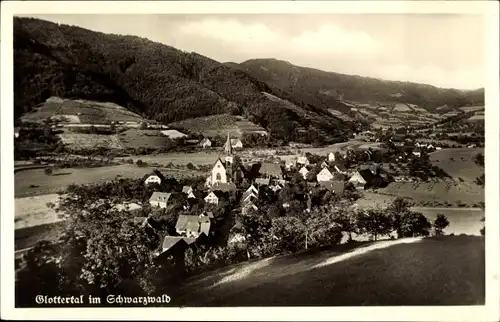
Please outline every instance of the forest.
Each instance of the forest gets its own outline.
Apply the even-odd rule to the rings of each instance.
[[[300,130],[317,131],[324,141],[335,141],[352,133],[351,125],[331,115],[324,106],[304,102],[283,90],[269,85],[252,77],[242,70],[230,67],[196,53],[189,53],[142,38],[100,33],[73,26],[63,25],[37,19],[15,17],[14,22],[14,105],[16,118],[28,112],[51,96],[113,102],[123,106],[144,117],[166,123],[197,117],[225,113],[252,118],[276,137],[288,141],[309,139],[297,134]],[[280,99],[270,100],[263,92],[270,94]]]

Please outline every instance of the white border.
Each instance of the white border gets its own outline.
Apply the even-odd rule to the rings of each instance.
[[[108,320],[112,319],[187,320],[193,319],[224,320],[317,320],[398,321],[407,320],[472,321],[476,320],[493,321],[499,320],[499,246],[499,174],[498,170],[499,160],[499,106],[498,55],[499,43],[498,3],[494,1],[304,1],[233,1],[194,1],[190,2],[130,1],[8,1],[1,3],[1,119],[1,156],[1,226],[2,230],[1,255],[1,313],[3,319],[80,319],[84,320],[99,319]],[[487,224],[486,249],[486,305],[469,307],[353,307],[261,308],[182,308],[60,309],[14,309],[14,229],[14,222],[11,216],[14,212],[13,143],[13,91],[12,18],[14,14],[55,14],[60,13],[115,14],[180,13],[203,14],[214,13],[349,13],[437,13],[488,14],[485,52],[486,124],[486,220]]]

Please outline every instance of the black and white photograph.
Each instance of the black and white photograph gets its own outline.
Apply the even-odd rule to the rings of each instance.
[[[418,312],[419,307],[447,309],[434,320],[498,320],[498,262],[498,147],[498,28],[498,2],[460,1],[453,3],[409,1],[360,1],[356,7],[341,1],[312,2],[309,11],[305,1],[225,2],[148,2],[97,2],[73,1],[56,4],[26,1],[15,10],[16,1],[2,3],[2,302],[11,312],[36,309],[55,317],[62,308],[78,309],[69,318],[98,317],[102,308],[128,320],[122,308],[133,308],[137,318],[145,318],[151,308],[218,309],[218,315],[200,314],[204,320],[272,319],[265,309],[281,308],[279,319],[294,319],[294,310],[328,308],[324,316],[307,315],[306,319],[338,319],[335,309],[351,308],[349,319],[390,320],[392,307]],[[426,320],[425,315],[407,312],[398,319]],[[388,310],[363,317],[355,312],[367,308]]]

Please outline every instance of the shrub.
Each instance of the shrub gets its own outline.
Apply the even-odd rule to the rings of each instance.
[[[195,170],[196,168],[191,162],[186,165],[187,169],[191,170]]]
[[[139,159],[139,160],[136,161],[136,165],[140,167],[144,166],[144,162],[143,161]]]
[[[444,214],[438,214],[436,218],[433,223],[434,228],[436,233],[438,236],[443,234],[443,230],[447,227],[449,226],[449,222],[447,218]]]
[[[53,169],[49,167],[48,167],[44,169],[44,173],[47,175],[52,175],[53,171]]]

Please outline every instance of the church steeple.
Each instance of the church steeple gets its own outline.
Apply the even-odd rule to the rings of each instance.
[[[225,146],[224,152],[225,150],[226,155],[232,155],[232,147],[231,140],[229,134],[229,132],[228,131],[227,140]]]

